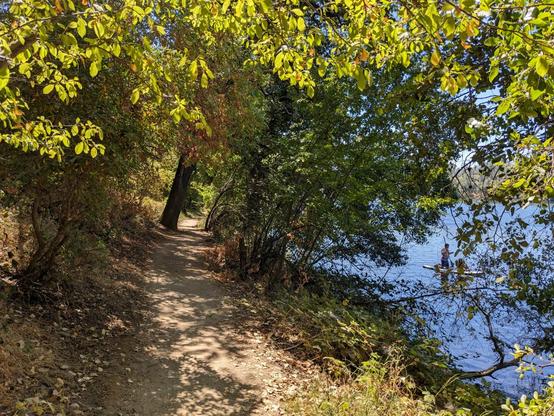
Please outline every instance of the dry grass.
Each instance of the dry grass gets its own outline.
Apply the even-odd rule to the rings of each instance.
[[[383,363],[376,360],[369,360],[353,378],[346,382],[339,384],[327,377],[317,377],[308,388],[288,403],[288,415],[339,416],[426,416],[451,415],[448,411],[435,409],[433,396],[416,397],[413,393],[416,387],[405,374],[404,370],[398,361],[390,361]]]

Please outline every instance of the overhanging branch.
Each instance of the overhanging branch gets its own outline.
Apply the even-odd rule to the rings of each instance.
[[[515,358],[508,361],[501,361],[486,369],[478,371],[460,372],[458,379],[473,379],[485,377],[493,375],[496,372],[502,369],[517,366],[520,364],[521,360],[519,358]]]

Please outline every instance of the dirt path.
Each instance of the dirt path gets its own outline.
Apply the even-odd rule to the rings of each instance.
[[[147,291],[153,306],[150,318],[140,329],[138,335],[119,340],[110,360],[111,365],[104,377],[103,397],[97,401],[99,413],[106,415],[174,416],[179,415],[262,415],[280,414],[271,388],[283,380],[282,370],[276,362],[276,354],[255,331],[248,330],[248,322],[232,304],[222,285],[210,278],[203,254],[208,245],[206,234],[196,229],[194,219],[182,223],[180,232],[161,231],[161,239],[155,248],[150,269],[147,273]]]

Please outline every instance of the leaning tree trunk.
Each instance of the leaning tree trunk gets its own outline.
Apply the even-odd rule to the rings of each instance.
[[[68,236],[68,229],[67,225],[63,225],[59,229],[56,235],[43,246],[38,248],[27,267],[18,278],[18,286],[23,293],[29,294],[42,287],[51,269],[53,268],[54,262]]]
[[[161,219],[161,224],[171,229],[176,230],[179,216],[184,206],[187,192],[192,175],[195,171],[196,165],[194,164],[187,166],[185,164],[185,156],[181,155],[171,189]]]
[[[69,235],[71,226],[74,223],[69,218],[72,205],[72,198],[70,194],[65,200],[61,202],[61,209],[56,232],[52,237],[47,239],[41,225],[39,215],[39,196],[33,201],[31,216],[32,224],[37,246],[26,268],[17,275],[18,285],[21,292],[29,295],[38,290],[43,286],[53,265],[56,258]]]
[[[213,218],[215,214],[217,209],[219,208],[221,199],[226,193],[232,189],[232,185],[228,183],[220,190],[206,218],[204,228],[205,231],[210,231],[212,226]]]

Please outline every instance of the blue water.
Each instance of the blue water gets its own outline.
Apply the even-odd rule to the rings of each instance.
[[[430,324],[435,334],[442,340],[445,351],[452,355],[457,366],[466,371],[484,370],[497,362],[497,357],[490,341],[486,339],[487,325],[483,318],[478,314],[471,320],[467,320],[466,305],[458,304],[453,298],[431,297],[427,306],[439,312],[439,319]],[[457,247],[455,239],[456,223],[452,214],[446,214],[442,220],[442,224],[425,244],[413,244],[404,246],[409,261],[403,266],[390,269],[377,268],[367,269],[375,277],[382,276],[387,282],[398,283],[398,287],[405,287],[405,282],[418,284],[427,291],[441,290],[440,278],[431,270],[423,269],[422,265],[434,265],[440,261],[440,251],[446,241],[450,244],[450,252],[454,253]],[[494,387],[513,397],[540,389],[549,373],[545,370],[542,374],[527,373],[522,380],[515,367],[499,370],[494,376],[483,379]],[[510,345],[518,344],[525,345],[529,343],[531,335],[521,319],[509,312],[503,311],[493,323],[497,333]],[[403,293],[396,295],[402,297]],[[507,360],[512,358],[509,354]]]

